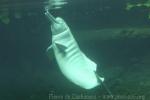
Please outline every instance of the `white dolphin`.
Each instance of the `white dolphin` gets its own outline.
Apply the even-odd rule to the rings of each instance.
[[[65,21],[61,18],[57,17],[59,18],[54,19],[54,16],[53,19],[50,21],[54,20],[51,26],[52,36],[52,45],[46,50],[48,50],[51,48],[53,48],[56,59],[59,67],[61,71],[65,76],[68,79],[72,82],[81,87],[85,89],[91,89],[101,84],[104,80],[104,78],[97,75],[96,72],[97,67],[96,63],[89,59],[80,49],[68,26]]]

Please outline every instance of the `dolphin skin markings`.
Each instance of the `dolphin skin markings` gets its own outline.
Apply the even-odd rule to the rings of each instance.
[[[56,60],[61,71],[67,79],[74,83],[75,84],[85,89],[91,89],[101,84],[104,80],[104,78],[97,75],[96,72],[97,67],[96,63],[89,59],[80,49],[68,26],[66,23],[62,18],[58,17],[55,19],[57,22],[58,23],[52,22],[51,28],[52,34],[52,45],[46,50],[48,51],[52,48],[54,52],[56,59]]]

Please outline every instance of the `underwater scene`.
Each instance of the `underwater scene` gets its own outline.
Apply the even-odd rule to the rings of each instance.
[[[0,0],[0,100],[150,100],[150,0]]]

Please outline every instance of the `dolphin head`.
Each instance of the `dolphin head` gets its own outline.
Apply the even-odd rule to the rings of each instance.
[[[52,34],[53,35],[61,34],[62,33],[66,30],[68,29],[68,27],[66,23],[62,18],[58,17],[56,19],[57,23],[55,22],[53,22],[51,26]]]

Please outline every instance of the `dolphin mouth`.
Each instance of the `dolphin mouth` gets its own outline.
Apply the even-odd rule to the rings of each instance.
[[[56,21],[55,17],[50,13],[49,12],[47,7],[45,7],[45,12],[46,10],[45,14],[48,19],[49,20],[53,23],[58,23],[60,22]]]

